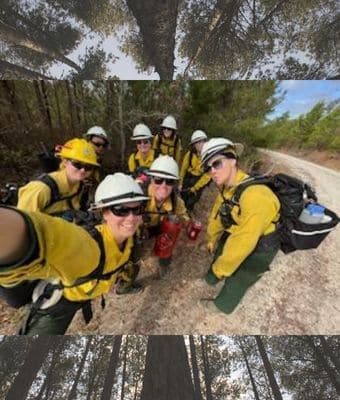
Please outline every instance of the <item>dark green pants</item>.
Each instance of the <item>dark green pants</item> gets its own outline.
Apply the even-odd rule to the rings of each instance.
[[[18,334],[31,336],[40,334],[55,335],[63,335],[66,331],[72,320],[75,314],[79,309],[83,309],[84,316],[88,322],[92,315],[90,301],[82,302],[72,302],[62,298],[57,304],[45,310],[36,309],[32,305],[21,329]]]
[[[192,188],[201,177],[202,176],[196,176],[189,173],[187,173],[184,178],[183,183],[183,185],[181,194],[181,198],[182,198],[188,211],[193,211],[194,206],[199,200],[202,194],[203,188],[194,193],[188,189]]]
[[[259,280],[263,273],[269,270],[269,267],[279,249],[279,242],[277,237],[271,239],[268,237],[267,243],[260,244],[244,261],[234,273],[233,275],[225,279],[224,286],[214,301],[214,304],[223,312],[228,314],[232,313],[243,297],[248,289]],[[224,235],[219,242],[215,253],[214,260],[221,254],[228,235]],[[274,232],[273,236],[277,236]]]

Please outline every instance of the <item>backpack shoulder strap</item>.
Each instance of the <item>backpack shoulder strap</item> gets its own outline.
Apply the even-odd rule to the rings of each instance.
[[[262,176],[254,176],[246,179],[241,182],[237,185],[234,193],[231,199],[231,201],[234,205],[238,205],[239,203],[240,198],[243,192],[249,187],[254,185],[261,184],[267,185],[269,182],[270,177]]]
[[[78,190],[73,194],[64,197],[60,196],[60,194],[58,186],[55,180],[48,174],[43,174],[40,176],[35,180],[42,182],[49,187],[49,188],[51,192],[51,196],[50,200],[46,206],[44,207],[46,208],[57,202],[67,200],[68,202],[68,206],[73,210],[73,206],[71,200],[76,196],[82,191],[83,185],[81,181]]]
[[[48,186],[51,192],[51,195],[50,200],[46,206],[46,208],[48,207],[52,204],[60,200],[61,200],[58,186],[54,179],[49,175],[47,174],[43,174],[36,179],[41,182],[42,182],[47,186]]]

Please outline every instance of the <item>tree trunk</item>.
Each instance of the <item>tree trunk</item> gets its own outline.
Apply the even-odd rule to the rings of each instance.
[[[142,390],[140,400],[149,400],[153,399],[162,400],[194,400],[194,391],[188,358],[183,336],[163,336],[149,336],[148,340],[145,371]]]
[[[46,393],[47,394],[50,381],[52,377],[53,373],[57,360],[59,357],[63,347],[65,345],[65,341],[63,336],[57,336],[58,344],[54,346],[53,354],[52,356],[50,365],[47,372],[46,372],[44,381],[35,400],[42,400],[43,398],[44,393]],[[47,397],[46,395],[45,398]]]
[[[119,133],[121,141],[121,155],[120,159],[121,165],[125,165],[125,156],[126,144],[126,140],[124,132],[123,108],[123,101],[125,97],[126,89],[126,82],[124,82],[120,81],[119,83],[118,81],[118,113],[119,129]]]
[[[60,102],[58,94],[58,88],[59,82],[54,81],[53,84],[55,101],[56,103],[57,114],[58,120],[59,129],[60,131],[64,131],[64,125],[62,119],[60,104]]]
[[[51,135],[53,131],[52,119],[51,114],[49,101],[48,97],[46,84],[44,80],[42,80],[40,81],[41,85],[42,99],[43,99],[44,109],[46,117],[46,119],[49,129]]]
[[[108,367],[107,373],[105,379],[103,391],[101,396],[101,400],[109,400],[111,399],[111,395],[115,374],[115,373],[118,362],[119,353],[121,345],[122,339],[122,335],[116,335],[114,339],[114,343],[113,343],[111,355]]]
[[[190,351],[191,357],[191,361],[193,374],[193,378],[195,395],[195,400],[203,400],[201,391],[199,374],[197,358],[196,351],[196,347],[193,336],[189,334]]]
[[[126,377],[126,369],[127,361],[128,343],[128,336],[126,336],[125,348],[124,352],[123,369],[122,376],[121,393],[121,400],[124,400],[124,393]]]
[[[328,344],[327,341],[324,336],[319,336],[320,342],[325,355],[330,359],[338,373],[340,376],[340,362],[338,358],[334,356],[334,354]]]
[[[56,51],[46,47],[40,43],[30,38],[24,33],[6,24],[0,20],[0,38],[6,42],[12,43],[16,46],[20,46],[31,50],[35,52],[43,54],[52,60],[57,60],[71,67],[79,72],[81,71],[81,68],[75,63],[66,57]]]
[[[74,101],[72,95],[70,86],[70,82],[67,80],[65,80],[65,84],[68,100],[69,109],[71,126],[72,132],[75,132],[74,113]]]
[[[16,125],[19,125],[21,130],[25,130],[27,129],[24,122],[24,119],[21,113],[21,107],[18,101],[17,95],[16,94],[15,81],[8,80],[4,80],[2,81],[1,82],[4,89],[5,89],[5,93],[8,101],[12,108],[13,113],[15,113],[15,117],[14,117]]]
[[[338,395],[340,396],[340,384],[338,380],[338,376],[337,375],[333,369],[329,364],[323,353],[320,349],[315,343],[314,339],[311,335],[306,337],[307,342],[309,345],[313,350],[316,356],[316,359],[326,372],[328,376]]]
[[[282,397],[280,389],[278,385],[270,362],[262,340],[259,336],[255,336],[255,338],[263,363],[266,373],[268,377],[271,389],[275,400],[282,400]]]
[[[240,341],[238,342],[242,352],[243,357],[245,361],[247,370],[249,375],[252,387],[254,394],[254,396],[256,400],[260,400],[256,385],[251,369],[248,360],[247,355],[240,339]]]
[[[0,60],[0,65],[1,79],[19,79],[51,79],[51,77],[49,77],[38,72],[30,70],[24,67],[14,64],[8,62],[4,60]]]
[[[211,380],[211,376],[209,364],[207,351],[205,342],[203,336],[200,337],[201,341],[201,347],[202,355],[204,370],[204,376],[206,391],[206,400],[212,400]]]
[[[36,376],[47,356],[49,351],[54,345],[56,338],[55,336],[40,335],[36,339],[32,339],[32,344],[28,352],[24,363],[18,373],[6,396],[6,400],[26,400],[28,396],[28,393]]]
[[[174,62],[175,40],[179,0],[166,1],[152,0],[146,0],[142,2],[139,0],[127,0],[127,4],[134,16],[139,27],[143,43],[144,51],[147,56],[150,63],[154,66],[156,71],[159,75],[161,80],[172,80],[174,72]]]
[[[77,387],[81,374],[83,371],[85,363],[90,347],[92,340],[91,336],[87,341],[85,349],[80,363],[74,380],[71,390],[68,397],[68,400],[75,400],[77,397]]]

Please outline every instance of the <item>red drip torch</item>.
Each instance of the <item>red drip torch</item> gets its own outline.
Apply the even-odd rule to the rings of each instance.
[[[187,228],[187,235],[190,240],[195,241],[197,238],[203,227],[202,223],[196,220],[191,220],[188,225]]]
[[[172,254],[178,237],[181,229],[181,224],[178,217],[175,215],[169,215],[163,219],[161,223],[160,228],[161,233],[156,237],[154,248],[154,254],[160,258],[169,258]]]

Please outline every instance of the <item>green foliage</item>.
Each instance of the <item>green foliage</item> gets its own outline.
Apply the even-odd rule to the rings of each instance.
[[[287,113],[274,120],[269,122],[259,130],[256,136],[255,145],[262,147],[292,147],[299,148],[336,151],[340,151],[340,108],[337,104],[329,112],[324,102],[319,102],[307,113],[292,120]]]

